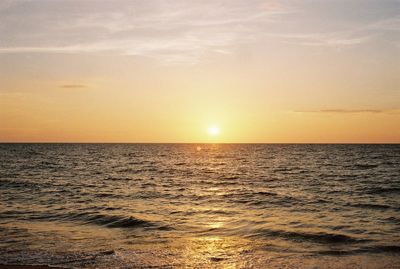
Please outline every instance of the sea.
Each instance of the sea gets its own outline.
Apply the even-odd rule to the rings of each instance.
[[[362,144],[0,144],[0,265],[48,265],[65,268],[400,268],[400,145]]]

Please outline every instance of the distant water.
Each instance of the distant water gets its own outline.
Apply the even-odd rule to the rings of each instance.
[[[400,268],[400,145],[326,145],[190,144],[0,144],[0,264],[47,264],[66,267],[125,268],[349,268]]]

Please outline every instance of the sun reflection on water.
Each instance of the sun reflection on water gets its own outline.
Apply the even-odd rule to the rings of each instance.
[[[185,265],[190,268],[232,268],[243,267],[243,263],[242,254],[248,251],[245,240],[239,238],[233,237],[209,236],[199,237],[188,238],[183,257]]]

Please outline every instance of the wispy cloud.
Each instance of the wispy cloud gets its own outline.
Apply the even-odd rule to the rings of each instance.
[[[304,46],[335,47],[350,47],[365,43],[388,31],[398,31],[400,27],[400,20],[398,16],[372,20],[365,23],[352,24],[343,30],[333,29],[316,31],[312,28],[304,29],[287,27],[288,21],[293,26],[300,25],[304,17],[292,15],[301,13],[301,5],[298,1],[266,0],[226,0],[204,1],[163,0],[133,1],[120,0],[112,1],[56,1],[48,0],[26,1],[6,1],[0,5],[0,53],[88,53],[105,52],[150,57],[166,64],[183,63],[194,63],[207,53],[215,53],[232,54],[241,44],[269,42],[267,38],[273,38],[278,41]]]
[[[370,35],[362,36],[360,37],[352,36],[352,34],[346,33],[330,33],[326,34],[320,33],[315,33],[311,34],[290,34],[278,35],[288,43],[296,44],[304,46],[327,47],[346,47],[358,45],[366,42],[373,37]]]
[[[230,53],[235,46],[254,40],[259,36],[261,29],[281,15],[291,11],[279,1],[272,0],[268,1],[254,0],[248,1],[240,0],[224,1],[168,1],[154,0],[141,2],[123,1],[113,1],[112,4],[106,1],[70,1],[66,2],[48,1],[19,2],[19,5],[11,6],[0,11],[0,33],[3,39],[0,45],[0,53],[25,53],[29,52],[40,53],[81,53],[105,51],[128,55],[135,55],[154,58],[167,63],[182,62],[189,63],[197,61],[200,56],[208,52],[221,53]]]
[[[396,114],[400,112],[400,109],[322,109],[320,110],[303,110],[293,111],[296,113],[321,113],[340,114],[357,114],[370,113],[374,114],[379,113]]]
[[[333,47],[349,47],[365,43],[375,38],[383,37],[381,36],[388,32],[400,32],[400,16],[396,16],[389,18],[375,21],[365,24],[361,24],[357,26],[352,26],[347,29],[341,31],[309,33],[292,33],[278,34],[277,36],[285,40],[286,42],[306,46]]]
[[[74,89],[87,88],[87,85],[79,84],[65,84],[60,86],[61,88]]]

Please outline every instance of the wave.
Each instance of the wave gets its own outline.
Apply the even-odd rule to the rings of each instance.
[[[371,253],[375,254],[382,253],[390,253],[395,254],[400,253],[400,246],[396,245],[375,245],[377,246],[372,246],[359,248],[347,251],[345,250],[328,250],[318,251],[317,253],[321,255],[325,255],[340,256],[349,255]]]
[[[54,214],[48,213],[36,214],[32,214],[28,217],[25,213],[21,219],[27,220],[56,221],[78,222],[82,223],[87,224],[97,225],[109,228],[142,228],[151,229],[168,230],[172,230],[172,228],[168,226],[161,223],[140,219],[132,216],[111,215],[99,213],[87,213],[89,212],[79,213],[72,212],[68,213]],[[8,212],[9,214],[4,217],[15,217],[15,212]],[[30,212],[26,212],[27,214],[32,213]]]
[[[371,169],[375,168],[379,166],[378,164],[355,164],[354,167],[358,169]]]
[[[19,189],[34,189],[34,190],[42,188],[44,186],[48,186],[44,183],[41,183],[33,182],[25,180],[17,179],[0,179],[0,189],[16,188]]]
[[[342,234],[322,233],[324,232],[316,233],[298,232],[290,231],[272,230],[262,229],[255,235],[258,236],[276,237],[294,241],[308,241],[316,243],[340,244],[349,243],[356,243],[369,241],[370,240],[356,238],[346,235]]]
[[[158,226],[155,223],[130,216],[109,215],[103,214],[95,214],[81,213],[79,214],[75,214],[67,216],[63,219],[67,220],[82,221],[88,224],[95,224],[111,228],[125,228],[154,227]]]
[[[367,193],[370,194],[382,194],[393,193],[400,194],[400,188],[396,187],[391,188],[385,187],[383,188],[379,187],[377,188],[373,188],[368,190]]]
[[[97,198],[111,198],[120,199],[125,198],[125,196],[117,194],[111,193],[106,193],[102,192],[104,193],[97,193],[93,195]]]
[[[359,203],[357,204],[347,204],[350,206],[362,208],[372,209],[381,210],[391,209],[392,207],[388,205],[375,204],[363,203]]]
[[[119,176],[115,177],[116,176],[109,176],[106,178],[103,179],[107,181],[109,180],[112,181],[129,181],[133,179],[131,178]]]
[[[367,252],[375,252],[373,253],[380,252],[398,253],[400,253],[400,245],[377,245],[379,246],[374,246],[367,248],[362,249],[365,250]]]

